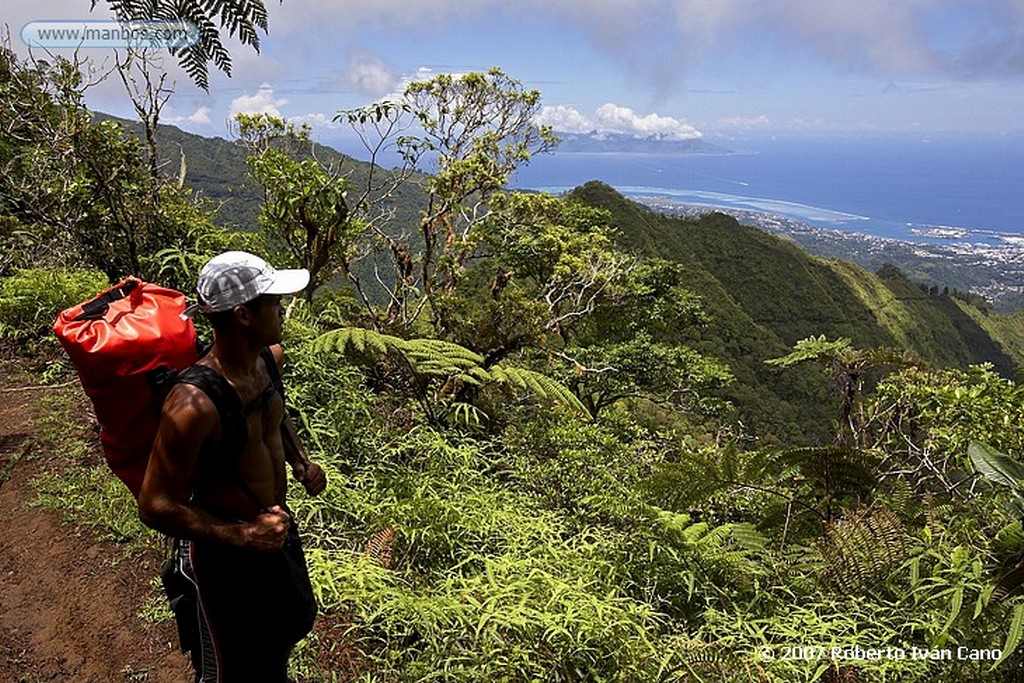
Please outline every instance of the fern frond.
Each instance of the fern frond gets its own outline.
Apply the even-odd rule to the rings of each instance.
[[[357,362],[368,361],[377,362],[390,353],[400,352],[406,341],[397,337],[362,328],[340,328],[323,334],[314,343],[314,351],[319,352],[332,351],[346,356]]]
[[[769,680],[759,666],[751,661],[748,655],[737,651],[735,645],[723,642],[709,642],[682,635],[664,637],[658,645],[661,662],[655,678],[660,681],[702,681],[720,683],[760,683]]]
[[[481,365],[484,361],[483,356],[473,351],[455,343],[442,340],[425,338],[425,339],[410,340],[415,343],[415,352],[461,360],[467,364]]]
[[[314,351],[340,353],[353,363],[366,366],[378,364],[390,356],[400,357],[414,374],[422,378],[433,378],[446,381],[453,379],[465,384],[482,387],[489,384],[510,385],[530,393],[540,399],[560,404],[582,416],[589,417],[587,409],[566,386],[542,373],[524,368],[495,365],[488,369],[483,367],[484,357],[480,354],[455,343],[436,339],[403,339],[364,328],[349,327],[333,330],[323,334],[314,343]]]
[[[473,380],[472,382],[468,379],[463,380],[470,383],[478,384],[494,381],[492,374],[483,368],[481,367],[473,367],[467,369],[463,376],[467,378],[471,377]]]
[[[678,462],[662,463],[655,463],[649,476],[641,482],[641,486],[647,499],[661,507],[668,509],[682,509],[702,502],[726,489],[729,485],[719,468],[718,460],[696,453],[683,453]]]
[[[705,568],[714,567],[717,572],[723,572],[731,576],[748,578],[765,572],[762,560],[768,541],[750,524],[727,523],[715,526],[703,521],[692,521],[689,515],[651,508],[656,521],[668,534],[670,545],[677,545],[700,559],[700,565]]]
[[[872,589],[908,559],[913,544],[910,536],[900,519],[890,510],[885,508],[862,508],[827,526],[825,540],[817,545],[824,563],[823,578],[836,589],[846,594],[851,594]]]
[[[849,353],[852,345],[851,339],[841,338],[834,341],[828,341],[824,334],[818,337],[809,337],[798,341],[794,346],[794,350],[785,356],[766,360],[765,364],[786,368],[804,362]]]
[[[731,532],[733,539],[743,548],[749,551],[758,552],[762,552],[766,550],[768,546],[768,538],[758,530],[754,525],[747,523],[737,523],[733,525]]]
[[[384,568],[390,568],[392,560],[394,545],[397,535],[397,529],[392,525],[380,530],[371,536],[364,549],[364,554],[368,556]]]
[[[471,404],[463,402],[456,402],[451,405],[446,418],[451,421],[465,427],[475,428],[485,424],[488,420],[487,414],[475,406]]]
[[[886,505],[898,516],[906,521],[916,518],[920,512],[920,501],[911,484],[905,479],[900,478],[895,480],[890,491],[885,496]]]
[[[833,445],[792,448],[775,452],[777,461],[783,465],[796,467],[803,476],[809,480],[820,483],[827,480],[834,492],[861,493],[871,490],[875,486],[877,468],[880,458],[871,451],[847,446]]]
[[[589,417],[589,412],[580,400],[566,386],[542,373],[524,368],[495,365],[490,368],[490,374],[496,383],[509,383],[526,390],[538,397],[545,400],[549,400],[562,405],[582,416]]]
[[[525,389],[526,385],[517,372],[513,367],[510,372],[500,365],[494,365],[489,370],[491,377],[496,383],[503,384],[511,384],[521,389]]]
[[[242,43],[259,51],[260,47],[259,31],[268,32],[268,14],[263,0],[106,0],[119,20],[186,20],[195,25],[199,33],[199,40],[192,46],[172,50],[187,73],[200,88],[208,89],[208,66],[211,61],[218,69],[229,75],[231,71],[231,61],[229,52],[222,42],[220,32],[221,27]],[[91,5],[95,8],[98,0],[94,0]]]

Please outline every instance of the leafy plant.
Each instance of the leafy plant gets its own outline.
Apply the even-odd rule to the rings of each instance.
[[[25,349],[39,351],[41,345],[56,349],[56,340],[51,332],[60,311],[93,297],[108,286],[107,278],[101,273],[87,270],[69,271],[58,271],[51,269],[22,269],[7,277],[0,279],[0,338],[6,339]]]
[[[436,423],[458,414],[469,415],[479,421],[479,413],[458,399],[461,390],[467,387],[485,388],[493,385],[526,391],[539,399],[555,402],[579,415],[587,416],[586,408],[567,388],[543,374],[529,369],[505,364],[495,364],[485,368],[483,356],[452,342],[435,339],[404,339],[362,328],[340,328],[323,334],[316,342],[315,350],[339,352],[346,355],[351,361],[364,365],[372,365],[389,358],[394,361],[411,376],[416,397],[431,421]]]
[[[920,364],[911,352],[899,349],[885,348],[860,349],[853,347],[850,339],[842,338],[830,342],[823,336],[804,338],[796,343],[793,352],[785,356],[765,361],[770,365],[786,368],[805,362],[819,362],[824,364],[830,377],[832,388],[840,400],[840,412],[836,437],[836,444],[848,439],[857,444],[866,421],[859,402],[869,369],[887,366],[899,366],[906,367]]]
[[[349,184],[338,169],[327,167],[317,159],[308,127],[299,127],[267,114],[239,114],[236,118],[239,138],[251,153],[247,161],[249,174],[262,187],[264,196],[259,219],[271,245],[282,246],[290,261],[310,272],[310,283],[305,290],[306,301],[311,301],[316,290],[341,271],[351,277],[354,245],[366,228],[351,212],[347,199]]]
[[[221,38],[220,29],[225,29],[230,36],[258,51],[260,46],[259,31],[267,32],[268,27],[266,7],[262,0],[238,0],[211,5],[200,0],[187,0],[180,2],[141,0],[106,0],[118,19],[123,21],[138,20],[169,20],[178,19],[190,22],[198,33],[198,40],[192,45],[171,50],[177,54],[181,65],[199,88],[208,89],[208,67],[211,62],[228,76],[231,72],[231,57]],[[99,0],[91,0],[93,9]]]

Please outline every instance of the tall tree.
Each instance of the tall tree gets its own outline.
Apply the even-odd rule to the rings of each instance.
[[[350,273],[353,244],[363,234],[362,224],[353,217],[347,201],[348,181],[340,175],[340,170],[326,166],[317,159],[308,127],[299,127],[267,114],[249,115],[241,114],[237,117],[239,138],[252,154],[247,161],[249,173],[264,190],[264,200],[260,215],[261,224],[272,244],[282,245],[296,263],[310,272],[310,284],[305,290],[307,299],[311,300],[315,290],[339,272]]]
[[[0,249],[10,255],[1,264],[4,269],[40,265],[91,267],[103,271],[113,282],[130,274],[153,279],[179,287],[192,278],[164,258],[174,251],[173,264],[192,263],[192,257],[205,249],[215,250],[222,234],[213,228],[210,215],[177,184],[157,175],[143,156],[141,143],[112,120],[96,121],[84,105],[83,90],[87,85],[80,64],[57,58],[54,62],[22,62],[8,49],[0,46]]]
[[[476,252],[480,242],[478,227],[492,212],[490,200],[504,188],[513,172],[535,154],[551,150],[558,141],[549,128],[534,123],[540,104],[540,92],[527,89],[495,67],[485,73],[472,73],[458,77],[446,74],[408,85],[400,102],[375,104],[366,108],[338,113],[338,117],[365,134],[368,124],[379,124],[368,132],[387,138],[368,141],[370,149],[379,149],[391,142],[401,156],[404,168],[423,168],[431,172],[425,182],[426,200],[415,241],[399,239],[381,231],[380,236],[389,245],[394,271],[383,321],[388,325],[411,326],[427,308],[434,324],[441,333],[451,328],[444,303],[464,277],[467,260]]]

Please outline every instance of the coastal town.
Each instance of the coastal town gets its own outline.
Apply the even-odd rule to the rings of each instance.
[[[990,302],[995,310],[1007,311],[1024,308],[1024,236],[1013,233],[940,226],[912,226],[907,230],[914,240],[903,240],[857,232],[815,226],[779,214],[678,202],[662,196],[638,195],[629,198],[658,212],[685,217],[694,217],[714,211],[732,215],[742,224],[754,226],[793,242],[808,252],[821,257],[848,260],[874,272],[886,265],[895,266],[912,280],[926,287],[946,288],[975,294]]]

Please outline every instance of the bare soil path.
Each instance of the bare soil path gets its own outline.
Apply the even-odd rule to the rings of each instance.
[[[28,505],[35,495],[29,484],[35,473],[58,462],[55,455],[40,451],[32,420],[44,409],[39,399],[46,390],[24,389],[31,381],[10,354],[2,354],[0,361],[0,680],[4,683],[46,683],[60,681],[88,683],[116,683],[124,681],[155,683],[186,683],[192,679],[186,658],[178,652],[173,623],[146,624],[137,617],[140,608],[155,592],[150,580],[159,573],[159,554],[117,562],[123,554],[114,543],[97,540],[94,534],[63,522],[54,511]],[[81,393],[76,385],[66,390]]]

